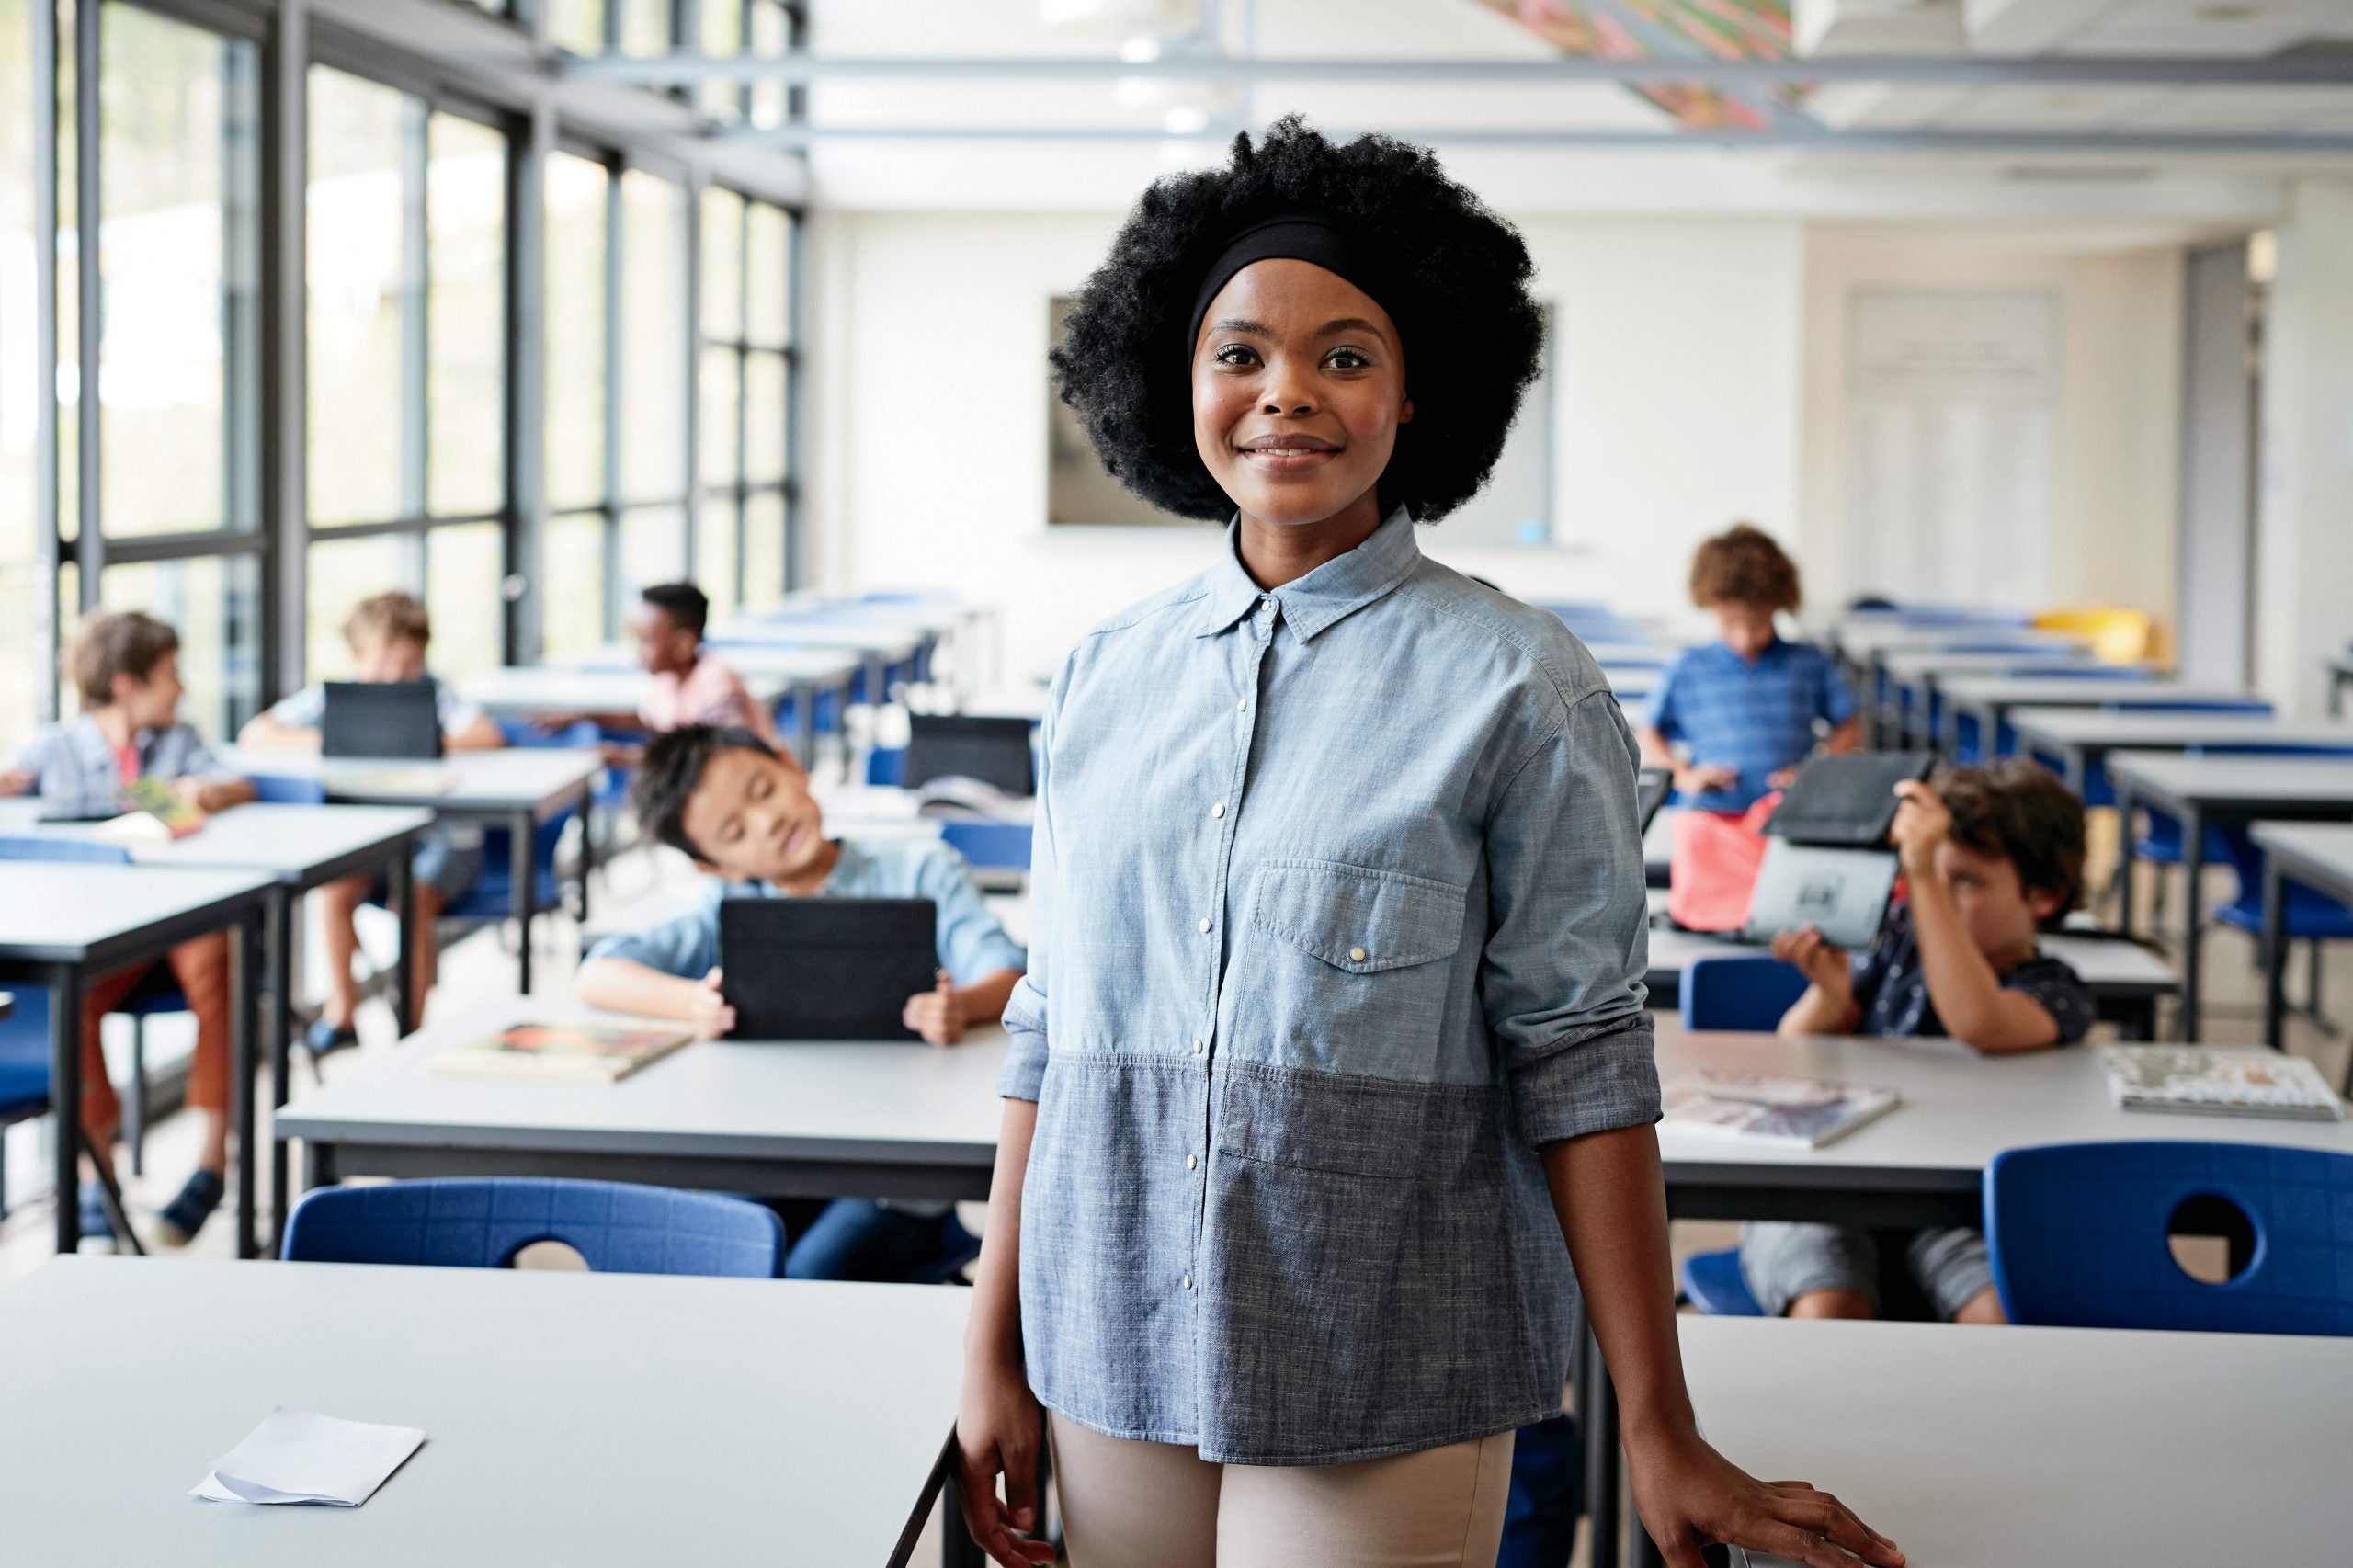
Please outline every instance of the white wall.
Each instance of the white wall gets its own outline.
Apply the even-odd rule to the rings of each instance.
[[[2261,412],[2255,631],[2258,684],[2276,700],[2308,715],[2325,709],[2322,661],[2353,639],[2353,181],[2313,178],[2296,182],[2289,220],[2276,231],[2279,260],[2268,302]]]
[[[2053,601],[2117,604],[2142,608],[2169,623],[2174,613],[2183,318],[2180,244],[2149,244],[2145,235],[2056,227],[2040,230],[1815,224],[1808,232],[1805,272],[1802,554],[1813,603],[1825,607],[1874,585],[1850,580],[1851,541],[1872,520],[1847,516],[1847,373],[1849,297],[1859,288],[1896,285],[2048,290],[2059,301],[2060,349],[2050,537],[2041,561],[2020,563],[2021,581],[2041,583]]]
[[[940,581],[1002,606],[1008,674],[1047,669],[1094,620],[1209,562],[1216,532],[1045,527],[1045,301],[1074,288],[1105,252],[1116,216],[831,211],[813,220],[811,576],[827,586]],[[1794,222],[1534,220],[1525,226],[1556,322],[1555,528],[1572,549],[1448,551],[1443,523],[1423,534],[1431,552],[1529,597],[1606,597],[1626,608],[1677,610],[1690,544],[1739,516],[1788,536],[1797,528],[1802,233]]]

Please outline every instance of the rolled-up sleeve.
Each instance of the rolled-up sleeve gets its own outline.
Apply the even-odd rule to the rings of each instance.
[[[1057,714],[1067,686],[1071,666],[1066,661],[1055,682],[1043,716],[1038,755],[1029,891],[1029,937],[1026,971],[1010,994],[1002,1020],[1012,1044],[995,1087],[1000,1097],[1035,1101],[1040,1097],[1047,1060],[1047,1003],[1056,872],[1056,857],[1051,809],[1051,762]]]
[[[584,958],[583,964],[603,959],[622,959],[667,974],[699,979],[719,964],[719,884],[712,881],[693,909],[642,931],[608,936],[595,944]]]
[[[1482,967],[1482,1003],[1512,1082],[1515,1115],[1522,1134],[1537,1145],[1658,1119],[1660,1100],[1643,977],[1647,967],[1647,908],[1636,802],[1637,752],[1631,733],[1606,689],[1574,701],[1557,733],[1539,742],[1505,788],[1487,826],[1490,930]]]

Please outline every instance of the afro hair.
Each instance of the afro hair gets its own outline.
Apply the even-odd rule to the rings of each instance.
[[[1150,187],[1077,298],[1052,360],[1063,400],[1075,411],[1107,470],[1146,502],[1180,516],[1223,521],[1233,507],[1198,455],[1193,433],[1188,330],[1197,293],[1211,264],[1240,230],[1274,216],[1304,215],[1320,219],[1384,258],[1385,288],[1404,296],[1381,301],[1399,322],[1415,418],[1402,426],[1378,494],[1384,511],[1402,504],[1421,522],[1441,517],[1476,494],[1499,457],[1524,391],[1540,370],[1544,314],[1528,290],[1533,267],[1518,232],[1446,175],[1430,150],[1371,133],[1337,146],[1293,116],[1275,122],[1257,144],[1239,134],[1227,167],[1165,177]]]

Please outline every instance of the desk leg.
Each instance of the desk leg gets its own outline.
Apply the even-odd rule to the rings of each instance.
[[[290,1097],[290,1046],[294,1003],[291,977],[291,952],[298,937],[301,895],[282,888],[274,892],[265,915],[265,942],[269,973],[278,991],[263,1017],[264,1042],[272,1077],[271,1096],[274,1114]],[[288,1203],[288,1165],[286,1146],[275,1137],[273,1114],[273,1134],[269,1142],[270,1191],[273,1213],[266,1254],[275,1256]],[[249,1129],[241,1133],[241,1148],[250,1147]]]
[[[2263,1039],[2273,1051],[2284,1050],[2284,976],[2289,945],[2285,921],[2286,884],[2276,854],[2266,858],[2262,898],[2263,962],[2265,976]]]
[[[79,1174],[81,1074],[81,1019],[84,975],[79,964],[58,964],[50,969],[52,1112],[56,1119],[53,1176],[55,1187],[55,1246],[59,1256],[70,1256],[79,1249]]]
[[[578,922],[584,929],[590,919],[590,877],[597,865],[593,815],[596,785],[593,779],[582,786],[578,812],[581,833],[581,847],[578,861]]]
[[[816,684],[803,682],[793,687],[795,722],[793,748],[803,770],[813,769],[815,762],[816,709],[820,690]]]
[[[951,1456],[948,1477],[940,1491],[942,1512],[941,1545],[943,1568],[987,1568],[991,1561],[974,1540],[963,1519],[957,1468]]]
[[[2193,807],[2184,812],[2182,822],[2185,887],[2182,903],[2182,943],[2183,982],[2180,995],[2180,1016],[2177,1038],[2185,1042],[2195,1042],[2199,1039],[2200,980],[2199,954],[2201,909],[2200,885],[2204,868],[2202,814]]]
[[[421,1017],[423,996],[415,994],[414,976],[418,913],[413,869],[412,842],[404,842],[387,869],[388,899],[398,922],[398,946],[394,970],[389,983],[390,1000],[395,1015],[397,1038],[411,1033]]]
[[[2134,806],[2128,786],[2111,770],[2116,810],[2119,820],[2119,859],[2114,881],[2120,903],[2116,924],[2119,933],[2127,937],[2132,937],[2135,922],[2134,908],[2135,838]]]
[[[512,908],[518,924],[518,994],[529,996],[531,991],[532,926],[536,892],[535,816],[529,809],[517,812],[511,825],[510,867]]]
[[[261,957],[268,915],[266,909],[243,918],[233,934],[233,982],[231,992],[232,1069],[230,1078],[230,1122],[236,1144],[236,1246],[239,1258],[251,1259],[259,1256],[255,1088],[256,1078]]]
[[[1586,1496],[1589,1568],[1619,1568],[1621,1550],[1620,1484],[1620,1434],[1609,1373],[1587,1319],[1580,1335],[1581,1369],[1578,1419],[1584,1429],[1586,1447]]]

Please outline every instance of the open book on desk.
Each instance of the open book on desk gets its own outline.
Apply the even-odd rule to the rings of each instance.
[[[1807,1150],[1821,1148],[1895,1108],[1901,1098],[1893,1090],[1841,1082],[1711,1070],[1679,1077],[1665,1086],[1663,1124],[1675,1131],[1771,1147]]]
[[[691,1035],[685,1031],[592,1025],[522,1023],[508,1027],[487,1039],[438,1052],[426,1063],[430,1072],[442,1074],[518,1077],[608,1084],[620,1081],[689,1042]]]

